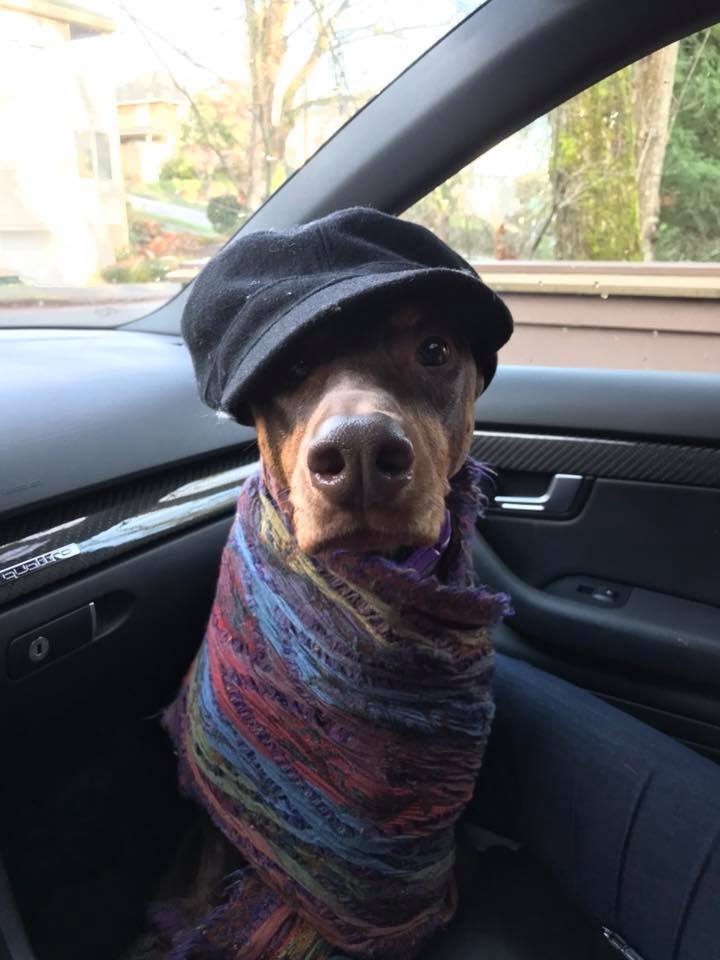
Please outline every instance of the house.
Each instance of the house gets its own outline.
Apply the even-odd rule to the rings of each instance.
[[[115,263],[116,252],[129,244],[114,85],[108,62],[108,45],[115,27],[113,21],[89,9],[59,0],[0,0],[0,241],[0,271],[14,273],[27,283],[84,285],[97,279],[102,268]]]
[[[163,164],[172,156],[179,133],[182,100],[176,87],[166,75],[159,73],[152,73],[140,77],[120,87],[117,92],[117,105],[123,175],[127,184],[157,182]]]

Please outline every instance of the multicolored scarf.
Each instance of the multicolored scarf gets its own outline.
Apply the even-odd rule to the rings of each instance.
[[[487,629],[505,613],[506,598],[476,588],[468,544],[479,508],[481,467],[469,459],[452,482],[448,501],[453,533],[442,559],[442,579],[385,558],[337,551],[319,560],[298,551],[283,497],[272,497],[259,475],[246,482],[223,557],[216,597],[204,643],[165,722],[177,749],[182,790],[200,802],[249,865],[229,879],[226,901],[196,926],[186,948],[177,940],[173,957],[217,956],[243,960],[323,960],[344,951],[355,957],[412,958],[430,935],[449,920],[455,908],[454,825],[471,796],[493,716],[491,685],[493,662]]]

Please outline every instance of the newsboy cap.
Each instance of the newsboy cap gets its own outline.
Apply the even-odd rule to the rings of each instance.
[[[310,327],[322,323],[337,326],[358,321],[362,315],[360,308],[411,300],[422,305],[422,298],[440,295],[447,304],[447,318],[461,317],[477,363],[488,383],[496,370],[496,352],[512,334],[512,317],[506,305],[482,282],[472,266],[425,227],[369,208],[354,207],[296,227],[243,234],[228,244],[210,261],[195,280],[182,317],[182,332],[191,354],[201,396],[209,406],[230,413],[243,424],[253,422],[248,404],[271,363]]]

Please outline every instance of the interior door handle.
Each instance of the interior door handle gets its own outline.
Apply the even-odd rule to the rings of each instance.
[[[580,475],[556,474],[552,479],[546,492],[539,496],[506,496],[501,494],[494,497],[493,504],[500,509],[510,511],[521,511],[542,513],[547,516],[560,515],[568,512],[576,497],[584,478]]]

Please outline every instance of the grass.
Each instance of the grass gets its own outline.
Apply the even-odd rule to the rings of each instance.
[[[149,199],[158,200],[175,204],[194,211],[205,212],[206,204],[189,201],[175,192],[169,184],[165,184],[161,181],[151,183],[145,183],[134,186],[129,190],[132,194]]]
[[[211,228],[206,228],[191,224],[179,219],[166,217],[153,214],[142,214],[143,217],[158,223],[165,227],[173,227],[174,231],[169,230],[168,232],[182,232],[204,237],[212,240],[217,239],[224,239]]]

